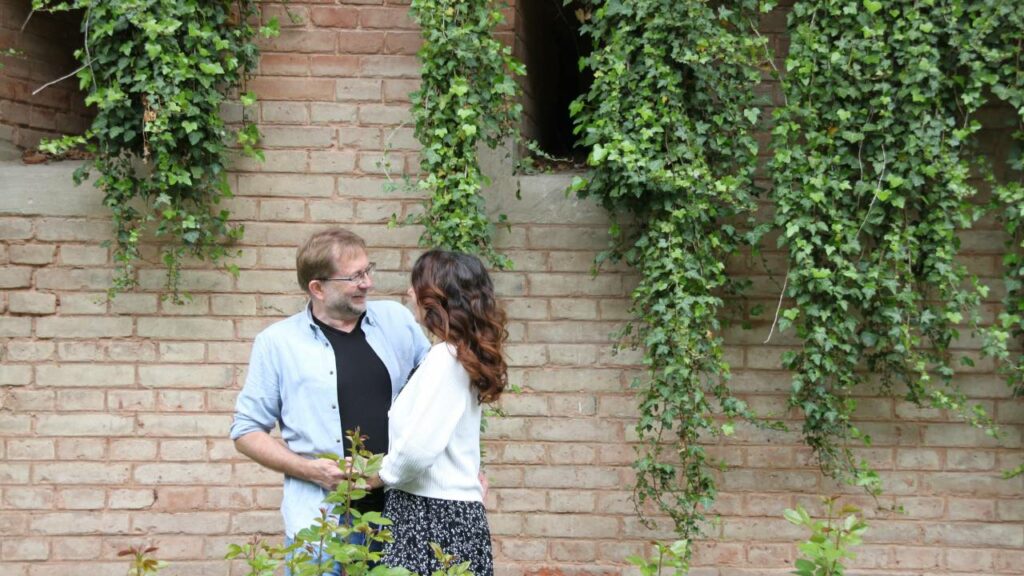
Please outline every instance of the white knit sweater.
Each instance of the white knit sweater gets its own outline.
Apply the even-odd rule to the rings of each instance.
[[[433,346],[393,404],[389,412],[389,449],[379,474],[387,489],[398,489],[421,496],[449,500],[482,501],[482,489],[478,476],[480,465],[480,424],[482,409],[475,389],[471,388],[468,374],[456,358],[454,346],[442,342]]]

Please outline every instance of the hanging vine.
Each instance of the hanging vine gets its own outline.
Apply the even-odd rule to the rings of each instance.
[[[649,500],[670,516],[683,538],[696,534],[716,491],[711,459],[703,446],[708,437],[732,434],[734,419],[753,417],[747,405],[728,391],[729,367],[723,357],[721,312],[726,294],[740,287],[725,274],[724,262],[745,241],[733,224],[754,213],[753,180],[758,148],[753,136],[760,115],[753,92],[761,77],[757,67],[765,59],[765,43],[750,32],[758,17],[758,3],[753,0],[722,2],[715,7],[698,0],[611,0],[595,3],[581,31],[593,41],[594,51],[583,63],[594,73],[593,87],[571,105],[576,132],[590,151],[587,161],[592,170],[587,179],[577,178],[572,187],[581,197],[593,197],[615,216],[633,219],[635,226],[612,228],[613,245],[601,258],[624,259],[642,275],[632,295],[632,312],[636,320],[621,333],[624,341],[643,346],[648,379],[637,382],[641,414],[637,429],[641,444],[636,470],[635,500],[638,510]]]
[[[1024,10],[1010,2],[987,0],[977,4],[971,12],[976,32],[970,39],[978,52],[978,58],[984,68],[984,76],[993,95],[1012,109],[1016,113],[1012,136],[1013,145],[1007,159],[1008,174],[1001,180],[993,179],[993,205],[1009,239],[1003,261],[1006,292],[1002,302],[1003,308],[994,326],[986,332],[986,352],[997,360],[1001,372],[1012,389],[1015,397],[1024,396],[1024,354],[1019,352],[1019,348],[1024,336]],[[1018,349],[1016,357],[1010,352],[1008,344],[1015,339]]]
[[[498,268],[509,268],[512,262],[494,249],[491,238],[492,224],[487,216],[480,190],[490,182],[481,171],[477,156],[479,144],[483,143],[493,149],[506,138],[513,136],[519,120],[518,86],[512,76],[525,74],[525,67],[511,56],[511,50],[493,37],[493,32],[504,18],[492,0],[412,0],[410,10],[421,29],[423,45],[419,52],[421,63],[421,88],[412,95],[412,113],[416,123],[415,134],[421,145],[419,189],[429,195],[425,211],[411,220],[426,227],[420,244],[482,254]]]
[[[856,405],[851,392],[876,376],[883,391],[904,390],[908,400],[958,412],[973,424],[988,427],[989,417],[952,384],[955,362],[951,348],[963,329],[978,329],[980,302],[988,290],[955,259],[959,250],[958,231],[969,229],[981,213],[970,178],[972,144],[981,124],[974,118],[998,77],[990,72],[990,50],[1019,52],[1019,41],[1009,45],[997,32],[1018,18],[1020,10],[1008,2],[830,0],[797,2],[790,19],[792,46],[786,65],[787,105],[775,112],[773,174],[780,243],[789,253],[788,295],[793,303],[782,314],[781,326],[793,328],[803,347],[784,358],[784,366],[794,372],[791,404],[803,410],[805,438],[828,472],[843,475],[853,472],[858,482],[876,486],[877,478],[853,457],[848,440],[864,437],[850,421]]]
[[[135,287],[140,241],[148,231],[165,240],[161,252],[167,272],[167,290],[177,299],[182,260],[188,256],[218,262],[233,253],[227,246],[242,235],[242,227],[230,224],[228,211],[216,207],[220,201],[231,196],[225,170],[227,130],[220,111],[228,93],[241,85],[258,60],[255,34],[270,36],[277,33],[276,21],[258,29],[249,24],[258,18],[258,4],[250,0],[74,0],[70,1],[34,0],[33,9],[52,11],[80,10],[85,44],[75,55],[82,64],[77,73],[82,88],[88,91],[86,104],[96,108],[96,118],[84,136],[68,137],[47,146],[54,154],[73,146],[85,146],[94,158],[74,175],[79,184],[94,170],[99,174],[94,184],[104,192],[104,203],[111,211],[115,228],[114,259],[117,269],[110,295]],[[262,157],[255,147],[260,136],[255,125],[246,123],[236,132],[241,151],[251,157]],[[243,105],[252,105],[256,98],[250,92],[241,96]]]

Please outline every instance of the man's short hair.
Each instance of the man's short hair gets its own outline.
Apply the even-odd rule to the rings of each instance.
[[[334,264],[335,258],[339,256],[347,257],[361,252],[365,254],[366,248],[365,240],[353,232],[338,227],[323,230],[312,235],[297,251],[296,261],[297,279],[301,288],[308,293],[309,282],[315,279],[332,277],[336,272]]]

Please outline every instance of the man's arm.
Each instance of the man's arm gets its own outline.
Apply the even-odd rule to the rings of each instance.
[[[234,441],[236,449],[243,454],[264,467],[317,484],[328,490],[334,490],[345,476],[336,462],[324,458],[308,459],[292,452],[280,441],[263,431],[254,431],[242,435]]]

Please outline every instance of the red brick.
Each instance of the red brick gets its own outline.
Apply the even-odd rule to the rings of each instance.
[[[337,33],[330,30],[283,29],[278,37],[262,41],[263,50],[278,52],[319,53],[332,53],[336,50],[337,38]]]
[[[334,100],[334,82],[328,79],[312,78],[314,79],[282,77],[259,77],[249,81],[249,88],[254,91],[258,98],[265,100]]]
[[[374,54],[383,51],[385,39],[385,33],[380,31],[371,31],[356,30],[343,32],[339,35],[338,42],[338,49],[340,53],[355,54]]]
[[[261,55],[259,67],[261,74],[269,76],[307,76],[310,71],[310,56],[302,54],[280,53],[264,53]],[[257,94],[258,98],[263,95]]]
[[[319,27],[344,28],[354,28],[358,25],[359,19],[359,10],[351,7],[316,7],[311,10],[310,14],[313,24]]]
[[[361,28],[400,29],[400,28],[413,29],[417,27],[407,8],[403,7],[384,7],[382,8],[361,8],[359,11],[359,24]]]
[[[386,33],[385,44],[385,52],[389,54],[398,54],[413,55],[417,53],[422,44],[422,35],[418,32],[392,32]]]
[[[351,55],[318,55],[311,56],[310,63],[310,68],[314,76],[321,77],[348,77],[355,76],[359,70],[359,60],[357,56]],[[333,93],[331,98],[326,98],[333,101]]]

